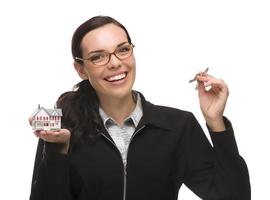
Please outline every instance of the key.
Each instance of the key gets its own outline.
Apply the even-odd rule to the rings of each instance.
[[[197,76],[199,75],[203,75],[207,74],[207,73],[209,69],[210,68],[207,68],[201,73],[196,74],[194,78],[190,80],[189,79],[189,83],[191,83],[197,80]]]

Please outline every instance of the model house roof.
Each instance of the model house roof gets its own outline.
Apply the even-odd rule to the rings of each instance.
[[[47,116],[62,116],[62,109],[57,108],[51,109],[47,109],[43,107],[40,107],[40,104],[37,109],[33,112],[32,117],[36,116],[36,115],[42,111],[43,111],[47,114],[49,115]]]

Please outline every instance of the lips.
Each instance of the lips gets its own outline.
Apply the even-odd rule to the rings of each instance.
[[[105,80],[109,82],[114,82],[122,80],[126,78],[127,74],[127,72],[125,72],[112,76],[106,77]]]

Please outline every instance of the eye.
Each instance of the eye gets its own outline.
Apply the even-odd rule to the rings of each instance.
[[[89,60],[95,63],[97,62],[104,61],[102,60],[106,59],[106,53],[98,53],[91,55],[89,58]]]
[[[119,47],[117,51],[117,53],[121,54],[125,54],[130,52],[131,48],[130,45],[124,45],[126,46]]]

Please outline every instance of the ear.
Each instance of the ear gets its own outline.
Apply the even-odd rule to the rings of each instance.
[[[88,77],[86,73],[85,74],[84,66],[81,64],[75,61],[74,62],[73,64],[75,69],[80,77],[84,80],[88,80]]]

